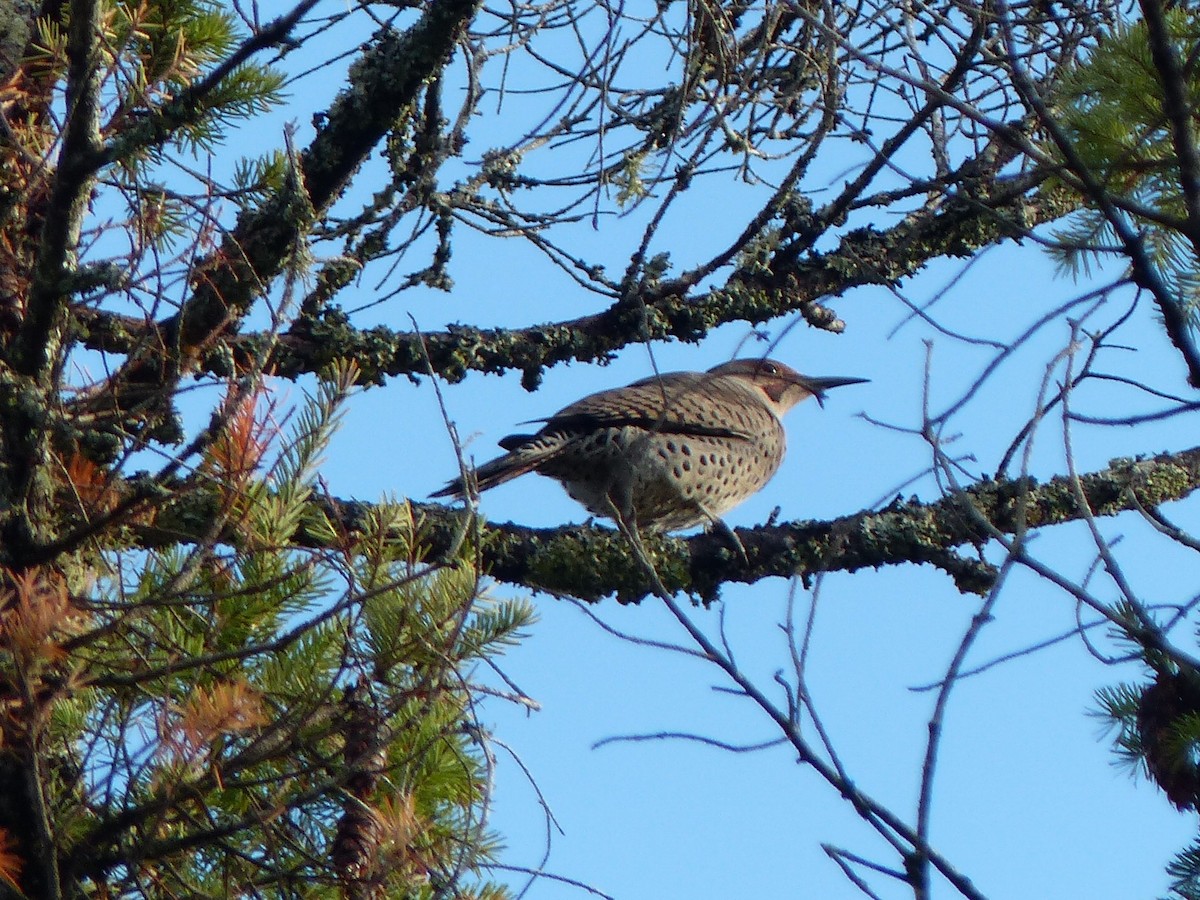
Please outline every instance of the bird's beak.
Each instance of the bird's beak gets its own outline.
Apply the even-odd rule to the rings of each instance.
[[[853,377],[842,377],[838,376],[820,377],[800,375],[795,380],[798,385],[809,391],[823,408],[824,392],[829,389],[836,387],[860,383],[867,383],[869,379]]]

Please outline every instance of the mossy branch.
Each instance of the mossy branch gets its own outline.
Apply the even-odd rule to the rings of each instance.
[[[993,570],[986,561],[956,555],[957,548],[982,546],[990,539],[983,522],[1008,535],[1021,527],[1041,528],[1084,518],[1069,479],[1063,475],[1041,484],[1031,479],[985,481],[934,502],[898,500],[882,511],[864,511],[825,522],[801,521],[736,530],[746,554],[744,559],[720,532],[681,538],[649,535],[644,543],[666,587],[711,601],[726,582],[753,583],[768,577],[790,577],[911,563],[932,564],[948,572],[962,592],[983,593],[991,586]],[[511,524],[486,523],[482,528],[481,560],[491,576],[503,582],[592,601],[614,595],[626,602],[637,602],[653,592],[623,538],[613,529],[591,526],[537,529]],[[1116,459],[1106,468],[1080,477],[1082,492],[1094,516],[1106,516],[1181,499],[1200,486],[1200,451],[1200,447],[1140,460]],[[158,511],[153,526],[130,529],[135,541],[147,547],[186,542],[191,534],[204,534],[216,501],[205,493],[191,489]],[[330,533],[352,542],[374,508],[370,503],[326,499],[315,502],[313,520],[324,524],[301,530],[296,539],[304,546],[327,546]],[[467,520],[463,512],[432,504],[413,504],[423,519],[422,532],[434,559],[458,546]]]
[[[968,256],[986,246],[1019,235],[1072,210],[1062,195],[1029,196],[1036,178],[993,182],[989,173],[987,182],[965,186],[959,199],[946,202],[937,212],[911,217],[887,230],[863,229],[849,233],[830,252],[810,254],[779,271],[749,272],[739,269],[719,289],[691,295],[685,285],[665,281],[634,310],[628,302],[617,302],[601,313],[572,320],[510,329],[485,329],[459,325],[421,335],[380,326],[365,330],[354,327],[345,316],[332,310],[317,318],[302,318],[280,337],[272,336],[270,371],[287,378],[320,371],[339,360],[354,360],[365,383],[380,383],[390,377],[426,374],[430,365],[438,376],[455,383],[471,372],[523,371],[527,388],[536,388],[544,369],[565,361],[598,361],[635,342],[671,339],[695,342],[719,325],[737,321],[756,323],[797,311],[815,327],[840,332],[843,323],[821,301],[865,284],[894,285],[920,271],[929,261],[949,255]],[[82,342],[90,348],[117,353],[133,353],[139,346],[161,346],[163,329],[138,318],[82,308],[77,313]],[[268,337],[250,334],[233,337],[204,357],[200,364],[209,371],[227,377],[229,360],[257,361]]]
[[[219,250],[196,267],[196,291],[176,316],[151,326],[154,338],[128,347],[133,356],[116,380],[117,384],[169,385],[182,373],[176,369],[213,347],[220,335],[235,333],[243,315],[285,267],[298,242],[339,197],[353,174],[393,126],[399,110],[407,108],[444,65],[478,9],[478,0],[452,0],[431,5],[417,22],[402,34],[386,31],[351,69],[349,86],[335,99],[311,145],[299,155],[299,184],[289,184],[256,209],[241,216]],[[172,348],[165,367],[161,347]]]

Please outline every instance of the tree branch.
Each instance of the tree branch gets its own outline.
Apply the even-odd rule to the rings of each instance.
[[[791,577],[908,563],[930,563],[949,572],[962,592],[985,593],[991,586],[995,572],[988,563],[954,555],[955,548],[987,544],[989,537],[982,520],[1010,535],[1019,527],[1044,527],[1084,518],[1069,478],[1060,475],[1042,485],[1031,479],[984,481],[958,494],[929,503],[899,500],[880,512],[864,511],[826,522],[801,521],[736,530],[745,551],[744,559],[720,532],[685,537],[645,536],[645,545],[662,581],[668,589],[712,601],[726,582],[753,583],[768,577]],[[515,524],[485,524],[480,551],[486,571],[500,581],[594,602],[614,594],[623,602],[636,602],[654,592],[625,540],[615,530],[599,527],[536,529]],[[1180,499],[1200,487],[1200,451],[1200,447],[1143,460],[1115,459],[1108,468],[1081,476],[1082,491],[1092,515],[1111,515]],[[194,489],[180,491],[180,499],[159,509],[153,525],[135,527],[142,547],[165,547],[205,534],[217,508],[216,498]],[[459,544],[466,523],[462,513],[434,504],[413,504],[422,516],[423,539],[435,560]],[[313,513],[326,516],[351,543],[374,506],[369,503],[329,499],[317,503]],[[315,527],[301,529],[296,543],[309,547],[326,547],[328,529]]]
[[[845,235],[835,249],[791,262],[776,271],[752,274],[738,269],[720,289],[689,297],[686,285],[665,281],[641,308],[617,302],[603,312],[573,320],[515,329],[488,329],[460,326],[421,335],[379,327],[357,330],[342,313],[330,311],[318,318],[302,318],[282,336],[274,336],[269,371],[286,378],[319,371],[339,359],[355,359],[364,382],[379,383],[389,377],[425,374],[430,364],[439,377],[458,383],[470,372],[524,371],[526,388],[535,388],[545,368],[566,361],[595,361],[638,341],[662,339],[697,341],[718,325],[736,321],[757,323],[791,312],[801,312],[813,325],[840,332],[842,324],[820,301],[866,284],[893,285],[921,270],[932,259],[948,255],[968,256],[982,247],[1026,232],[1071,210],[1055,195],[1028,196],[1041,179],[1033,174],[996,182],[991,172],[963,182],[958,193],[935,211],[915,215],[887,230],[861,229]],[[76,312],[83,343],[91,349],[130,354],[140,346],[161,346],[166,337],[152,322],[81,307]],[[244,334],[227,342],[236,360],[258,360],[265,338]],[[208,371],[227,376],[229,354],[212,350],[200,363]]]
[[[100,6],[98,0],[78,0],[72,6],[67,45],[69,65],[67,85],[67,117],[62,146],[26,303],[24,319],[8,355],[11,366],[23,375],[37,378],[48,388],[47,376],[57,361],[59,345],[63,336],[70,293],[65,284],[68,269],[73,268],[73,257],[92,184],[99,139],[99,40]]]
[[[217,252],[197,266],[196,291],[178,314],[157,325],[158,339],[143,344],[114,380],[158,388],[179,377],[178,367],[211,347],[219,335],[235,330],[241,317],[285,266],[298,241],[341,194],[353,174],[396,121],[416,99],[430,77],[440,71],[478,9],[480,0],[450,0],[430,4],[419,21],[401,35],[387,30],[350,70],[350,86],[335,99],[317,136],[299,158],[301,184],[285,186],[258,209],[243,215]],[[159,352],[162,347],[172,348],[166,355]]]

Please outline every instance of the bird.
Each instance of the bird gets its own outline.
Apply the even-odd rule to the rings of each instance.
[[[511,434],[498,442],[506,453],[451,481],[431,496],[464,499],[476,490],[485,491],[532,471],[555,479],[591,513],[613,520],[626,533],[682,531],[705,523],[722,527],[721,516],[763,488],[776,472],[784,456],[786,439],[781,417],[803,400],[814,396],[822,407],[827,389],[867,381],[861,378],[804,376],[781,362],[762,358],[743,358],[725,362],[705,372],[675,372],[652,376],[622,387],[592,393],[549,417],[521,424],[545,423],[535,434]]]

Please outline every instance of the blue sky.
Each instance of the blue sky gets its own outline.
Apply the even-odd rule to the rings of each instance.
[[[783,748],[738,754],[675,739],[591,746],[613,736],[691,732],[734,744],[753,744],[776,736],[748,701],[729,696],[720,673],[698,661],[614,638],[569,603],[539,596],[540,623],[502,667],[543,708],[534,715],[493,703],[495,733],[530,772],[566,834],[554,834],[547,870],[630,900],[669,896],[847,897],[858,895],[819,848],[826,841],[887,864],[897,863],[840,799]],[[1113,897],[1156,896],[1167,888],[1162,865],[1194,832],[1194,819],[1176,813],[1155,788],[1117,768],[1093,710],[1095,688],[1138,675],[1131,667],[1104,667],[1074,638],[967,679],[952,695],[935,794],[933,844],[991,897],[1064,896]],[[932,394],[943,404],[958,398],[995,352],[967,347],[913,324],[888,337],[907,310],[884,290],[862,290],[834,303],[849,327],[840,337],[795,327],[773,355],[809,373],[868,376],[872,383],[833,391],[824,410],[805,403],[788,417],[790,455],[769,488],[727,516],[730,525],[760,524],[778,504],[784,518],[832,518],[876,503],[930,463],[921,441],[872,425],[858,414],[909,427],[918,426],[926,339],[933,341]],[[939,679],[978,604],[930,566],[827,575],[821,582],[810,678],[817,705],[859,787],[911,818],[932,695],[911,690]],[[327,475],[336,494],[368,497],[384,492],[421,498],[455,471],[452,447],[441,428],[430,385],[394,384],[358,397],[331,452]],[[532,396],[515,377],[474,377],[443,390],[451,414],[472,455],[482,462],[517,422],[547,414],[585,393],[649,373],[646,350],[631,347],[611,367],[559,367]],[[1010,341],[1055,301],[1086,288],[1056,277],[1038,247],[1026,246],[991,253],[938,308],[947,321],[991,338]],[[1045,367],[1068,339],[1060,321],[997,373],[956,424],[962,435],[953,451],[976,455],[972,469],[988,471],[1029,413]],[[1075,601],[1028,573],[1018,572],[1007,585],[967,665],[987,663],[1073,629]],[[723,608],[738,659],[765,684],[789,663],[781,623],[791,585],[772,580],[724,590]],[[1157,601],[1180,600],[1192,591],[1190,556],[1154,537],[1130,515],[1103,523],[1136,584]],[[512,864],[538,866],[546,838],[544,817],[520,767],[501,751],[493,823],[508,839]],[[482,512],[493,520],[548,526],[587,518],[554,482],[531,475],[483,496]],[[1103,466],[1112,457],[1193,445],[1183,420],[1142,433],[1126,428],[1078,427],[1075,452],[1081,470]],[[1180,391],[1182,373],[1149,310],[1140,309],[1125,340],[1138,339],[1138,349],[1112,351],[1112,367]],[[459,308],[486,296],[516,314],[528,303],[531,322],[540,315],[525,278],[502,279],[503,268],[462,265],[455,272]],[[647,640],[681,642],[685,636],[654,601],[633,608],[605,602],[594,611],[612,627]],[[705,368],[730,356],[747,331],[730,325],[699,346],[656,347],[661,369]],[[1039,534],[1034,553],[1081,579],[1095,554],[1078,525]],[[1049,420],[1034,449],[1034,472],[1044,477],[1062,471],[1063,443],[1057,420]],[[914,300],[933,295],[951,267],[905,286]],[[586,894],[543,879],[526,896],[548,898]],[[695,610],[693,617],[714,633],[718,610]],[[906,896],[907,889],[876,877],[882,896]],[[938,496],[928,477],[902,492]],[[805,611],[813,595],[797,586],[798,609]],[[1091,410],[1114,412],[1096,391]],[[1170,512],[1186,521],[1190,503]]]
[[[783,748],[739,754],[677,739],[593,744],[612,737],[684,731],[739,745],[776,738],[769,723],[708,664],[610,635],[572,604],[537,595],[540,623],[502,662],[505,673],[542,706],[536,714],[495,701],[483,712],[499,743],[493,825],[509,843],[505,863],[539,867],[548,829],[526,769],[556,818],[546,870],[625,900],[680,897],[860,897],[819,847],[826,842],[894,867],[898,861],[837,795]],[[951,697],[935,792],[932,844],[990,897],[1150,898],[1166,891],[1163,864],[1195,834],[1195,817],[1177,814],[1155,788],[1118,770],[1092,710],[1096,688],[1140,675],[1134,667],[1104,665],[1077,637],[997,665],[959,685]],[[720,609],[693,610],[693,618],[714,634],[722,614],[739,662],[765,686],[790,665],[781,627],[791,591],[802,617],[817,602],[809,679],[818,710],[856,784],[911,822],[932,694],[912,689],[939,680],[979,604],[932,567],[908,566],[823,577],[817,594],[779,579],[725,589]],[[778,343],[771,354],[808,374],[862,376],[872,382],[833,391],[824,409],[805,403],[788,417],[789,455],[773,483],[726,518],[733,527],[762,523],[778,505],[783,519],[828,519],[909,494],[935,500],[939,488],[928,476],[930,450],[918,436],[873,424],[863,416],[909,430],[919,428],[928,348],[931,407],[939,411],[966,393],[999,351],[957,339],[911,318],[899,295],[865,287],[830,302],[848,326],[840,337],[782,319],[763,327]],[[515,325],[579,317],[605,306],[516,240],[483,239],[458,230],[449,295],[417,291],[361,314],[357,322],[436,331],[452,323]],[[333,495],[368,500],[388,496],[424,499],[458,470],[431,384],[400,380],[355,397],[322,472]],[[1029,241],[990,252],[976,265],[941,263],[901,286],[903,298],[922,305],[954,282],[931,312],[948,329],[1006,346],[1054,306],[1097,285],[1057,277],[1042,248]],[[523,391],[518,374],[479,376],[442,388],[450,415],[476,461],[492,458],[499,438],[587,393],[644,377],[653,371],[646,348],[634,346],[608,366],[570,365],[551,369],[536,394]],[[948,451],[974,473],[989,473],[1032,410],[1040,382],[1070,337],[1065,314],[1051,321],[995,371],[947,429]],[[1009,580],[967,666],[995,661],[1075,628],[1075,600],[1027,572]],[[730,174],[671,213],[657,245],[683,266],[728,241],[764,194]],[[1102,523],[1136,587],[1152,602],[1185,601],[1194,590],[1196,560],[1129,515]],[[1185,393],[1184,371],[1150,309],[1142,305],[1102,357],[1101,369]],[[1073,430],[1075,463],[1084,471],[1104,466],[1110,458],[1194,446],[1194,422],[1180,418],[1138,428],[1078,426]],[[480,509],[489,519],[548,527],[587,518],[552,481],[528,476],[487,494]],[[731,324],[696,346],[654,346],[660,370],[705,369],[732,356],[763,353],[747,326]],[[603,259],[618,273],[640,236],[641,219],[634,215],[561,230],[588,259]],[[256,127],[256,150],[294,121],[300,148],[311,135],[310,114],[326,106],[340,82],[326,73],[297,85],[287,107]],[[645,641],[682,642],[686,636],[655,601],[624,608],[609,600],[593,611],[611,626]],[[1081,525],[1050,529],[1036,538],[1033,551],[1074,579],[1084,579],[1095,553]],[[1129,389],[1094,382],[1073,398],[1078,410],[1115,416],[1157,407]],[[1064,471],[1062,424],[1053,416],[1043,423],[1031,456],[1033,474],[1044,478]],[[472,155],[497,145],[529,101],[514,94],[479,133]],[[585,890],[543,877],[525,895],[539,900],[590,895]],[[1083,323],[1093,329],[1118,318],[1133,298],[1116,293]],[[369,276],[342,302],[348,309],[375,299],[378,281]],[[871,883],[882,897],[910,896],[911,890],[876,873]],[[1169,509],[1182,524],[1198,525],[1195,502]],[[361,203],[376,184],[365,173],[347,204]],[[547,153],[548,165],[571,168],[575,149]],[[1104,601],[1117,596],[1099,575],[1092,585]],[[952,896],[940,881],[933,896]]]

